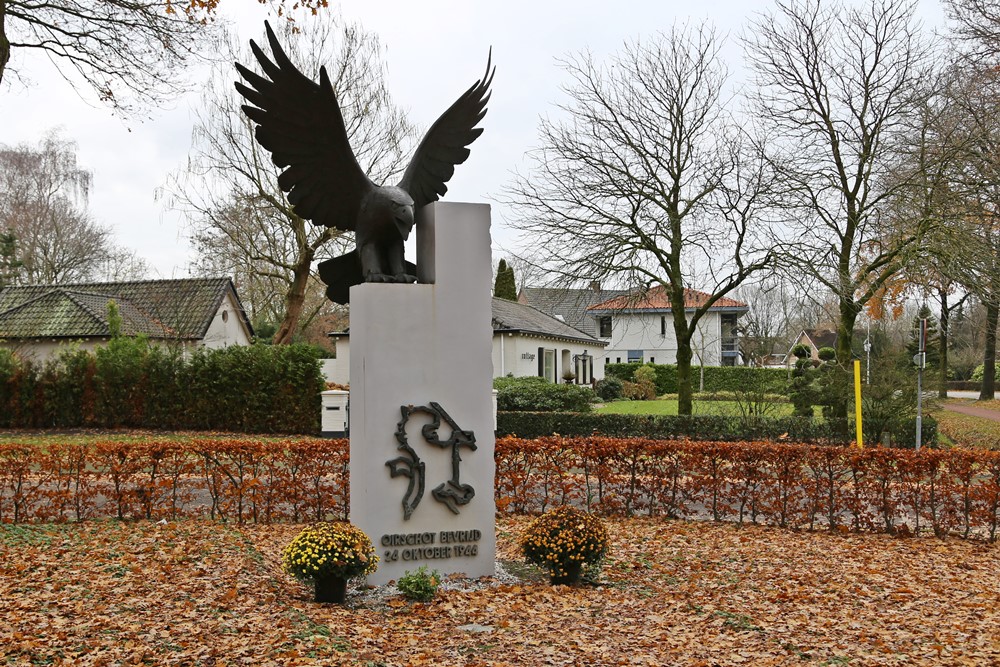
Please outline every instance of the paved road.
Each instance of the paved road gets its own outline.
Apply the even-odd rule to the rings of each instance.
[[[945,403],[941,406],[946,410],[995,421],[1000,421],[1000,411],[979,406],[969,403]],[[980,392],[968,391],[948,391],[949,398],[978,399]]]

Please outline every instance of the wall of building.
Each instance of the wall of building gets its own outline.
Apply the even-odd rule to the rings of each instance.
[[[231,293],[227,293],[207,330],[202,343],[207,348],[219,348],[234,345],[249,345],[251,341],[250,335],[240,315],[238,306]]]
[[[571,366],[575,355],[588,354],[594,356],[593,367],[594,382],[604,378],[603,350],[599,346],[595,346],[534,336],[494,334],[492,349],[493,377],[511,376],[518,377],[538,376],[538,352],[539,348],[556,350],[557,368],[557,380],[560,381],[565,370],[564,361],[567,357]],[[337,340],[337,359],[324,360],[323,373],[328,381],[343,384],[349,384],[350,350],[349,338],[342,337]]]
[[[20,357],[40,364],[58,356],[64,350],[72,346],[77,349],[92,351],[99,345],[107,344],[107,339],[98,339],[71,341],[60,339],[47,339],[30,342],[32,343],[0,341],[0,347],[11,350]]]
[[[676,362],[677,340],[674,332],[671,313],[656,313],[613,316],[611,341],[605,352],[606,363],[628,363],[630,351],[642,351],[641,363],[672,364]],[[721,319],[719,313],[710,312],[701,318],[692,341],[693,363],[714,366],[721,365]]]

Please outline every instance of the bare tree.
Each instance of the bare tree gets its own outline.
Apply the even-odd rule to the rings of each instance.
[[[898,224],[889,226],[890,231],[901,225],[925,227],[918,252],[913,252],[897,274],[883,284],[879,300],[891,305],[894,311],[900,310],[904,299],[916,292],[926,301],[932,297],[939,306],[940,333],[935,357],[938,361],[939,397],[947,398],[949,328],[952,313],[959,309],[969,293],[958,296],[960,289],[953,264],[963,261],[954,253],[954,219],[964,204],[964,198],[953,182],[957,170],[961,170],[968,155],[970,135],[964,130],[963,113],[954,98],[966,85],[967,74],[957,63],[945,63],[920,81],[924,92],[919,95],[914,114],[906,120],[907,131],[900,133],[891,152],[896,162],[887,175],[887,188],[892,194],[887,203],[885,216],[899,220]],[[868,308],[871,315],[885,315],[883,308]]]
[[[59,283],[89,279],[100,273],[101,264],[114,252],[125,252],[114,247],[110,231],[93,220],[86,209],[87,195],[92,183],[92,174],[77,163],[75,144],[52,131],[36,146],[26,144],[11,148],[0,146],[0,230],[12,237],[18,265],[12,283]]]
[[[757,79],[756,113],[772,130],[774,139],[767,155],[785,187],[780,196],[789,213],[785,222],[789,233],[781,240],[782,262],[794,272],[810,276],[835,294],[838,301],[837,358],[842,365],[850,361],[855,321],[865,305],[900,268],[915,249],[926,224],[889,226],[896,221],[884,214],[887,201],[905,184],[884,178],[892,162],[890,143],[914,108],[929,47],[920,38],[911,2],[900,0],[869,0],[858,8],[817,0],[781,0],[774,11],[755,20],[744,37],[748,59]],[[837,407],[837,415],[847,420],[847,397]]]
[[[974,294],[985,307],[985,343],[983,347],[984,375],[980,399],[991,400],[995,393],[995,366],[997,343],[997,325],[1000,318],[1000,156],[1000,76],[994,68],[971,65],[960,71],[948,91],[947,105],[955,128],[948,140],[958,156],[946,174],[950,209],[933,248],[947,278],[958,282]]]
[[[217,71],[202,100],[202,109],[197,113],[193,147],[186,167],[172,176],[166,188],[171,203],[185,213],[192,226],[192,237],[201,257],[201,266],[233,275],[254,310],[280,323],[273,342],[289,343],[327,301],[320,296],[323,290],[312,268],[320,249],[329,254],[345,234],[335,228],[315,227],[295,214],[278,184],[279,170],[253,138],[252,124],[240,110],[241,101],[233,88],[233,71],[228,67]],[[350,142],[360,164],[375,181],[389,177],[402,163],[403,143],[414,133],[403,112],[393,103],[387,89],[381,47],[376,37],[355,25],[341,25],[335,15],[327,14],[299,27],[286,23],[282,40],[292,58],[302,70],[317,78],[319,67],[326,64],[343,113]],[[253,59],[246,47],[239,47],[231,34],[226,42],[235,59],[245,62]],[[274,295],[282,295],[280,304],[273,300]]]
[[[171,100],[186,87],[182,79],[183,69],[213,42],[216,32],[211,20],[220,0],[106,0],[92,1],[70,0],[0,0],[0,83],[8,73],[25,78],[13,65],[12,54],[34,54],[47,56],[72,86],[81,83],[116,111],[128,113]],[[328,0],[268,0],[282,12],[286,5],[314,10],[326,6]]]
[[[766,165],[745,155],[740,131],[731,117],[726,90],[727,72],[719,57],[720,39],[708,25],[678,26],[647,41],[632,43],[601,65],[587,51],[562,62],[571,79],[563,120],[544,119],[539,127],[541,146],[534,154],[531,176],[518,178],[508,187],[506,200],[514,204],[518,213],[513,223],[540,253],[534,260],[566,286],[583,280],[606,280],[640,291],[662,285],[671,299],[676,340],[680,414],[692,414],[692,338],[709,308],[770,261],[770,253],[760,250],[754,224],[767,178]],[[685,288],[698,288],[711,296],[686,312]]]
[[[975,60],[995,61],[1000,52],[1000,0],[944,0],[945,7],[955,26],[954,35],[965,49],[965,55],[970,56]]]

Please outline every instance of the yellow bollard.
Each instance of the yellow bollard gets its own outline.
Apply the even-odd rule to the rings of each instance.
[[[854,377],[855,393],[856,415],[856,446],[863,449],[862,407],[861,386],[861,379],[860,360],[854,360]]]

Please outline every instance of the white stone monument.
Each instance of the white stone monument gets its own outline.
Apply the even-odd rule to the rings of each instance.
[[[350,517],[374,542],[380,559],[378,570],[367,578],[370,584],[381,585],[423,565],[442,574],[463,573],[470,577],[493,576],[495,569],[494,437],[491,390],[492,368],[490,210],[488,205],[437,202],[420,209],[416,223],[418,284],[363,283],[350,289],[351,329],[350,384]]]

